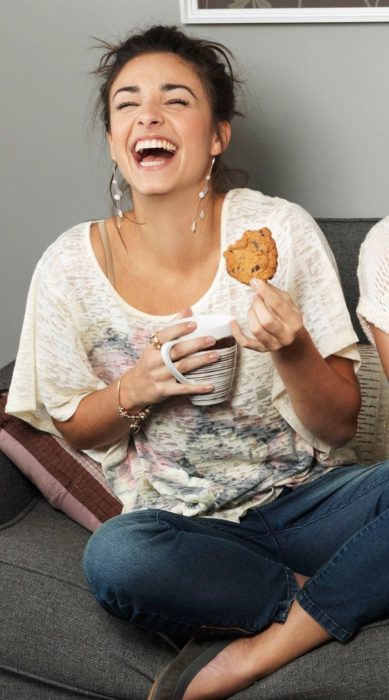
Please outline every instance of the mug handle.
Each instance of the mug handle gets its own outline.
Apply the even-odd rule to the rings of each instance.
[[[182,337],[170,341],[164,342],[161,348],[161,356],[166,366],[178,382],[185,384],[197,384],[193,381],[189,380],[177,370],[172,361],[170,357],[170,350],[177,342],[182,341]]]

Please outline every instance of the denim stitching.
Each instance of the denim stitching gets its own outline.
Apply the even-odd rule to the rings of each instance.
[[[299,589],[292,573],[286,566],[279,562],[274,562],[279,565],[282,570],[285,577],[286,589],[286,598],[278,602],[276,611],[273,617],[273,620],[285,621],[287,615],[291,605]],[[168,530],[170,529],[177,533],[182,531],[174,522],[174,517],[170,518],[171,513],[160,509],[153,512],[155,521],[162,525]],[[162,620],[166,620],[172,624],[176,623],[190,627],[195,628],[204,623],[180,620],[144,609],[138,614],[146,614]],[[242,627],[250,633],[258,632],[261,629],[256,625],[254,626],[236,621],[219,620],[208,621],[207,624],[222,625],[225,627]],[[121,604],[117,598],[104,599],[104,603],[111,608],[118,605],[121,611],[128,610],[133,611],[133,606],[129,603]],[[268,531],[270,536],[272,536],[268,524],[263,517],[261,512],[255,514],[263,520],[263,524]],[[218,530],[222,529],[217,522],[213,523],[208,521],[206,526]],[[242,536],[241,540],[253,540],[255,537]],[[278,549],[280,549],[277,539],[273,537]],[[241,536],[245,532],[244,528],[241,528]],[[148,521],[148,516],[144,519]],[[190,528],[187,532],[191,533]],[[102,601],[99,603],[104,606]]]
[[[304,589],[301,589],[296,597],[296,599],[303,608],[318,622],[323,626],[330,635],[335,637],[341,641],[346,641],[352,636],[352,632],[347,630],[337,623],[315,603],[311,600]],[[339,630],[338,636],[334,632],[334,630]],[[324,625],[327,621],[327,626]]]
[[[280,562],[276,562],[280,565],[285,576],[287,593],[286,599],[291,603],[295,597],[299,589],[293,575],[288,566]],[[258,535],[259,539],[266,536],[272,538],[276,544],[280,555],[283,557],[283,551],[277,538],[271,529],[267,520],[262,512],[256,509],[255,514],[262,522],[267,531],[264,535]],[[246,539],[255,540],[255,536],[252,536]],[[283,603],[280,601],[278,605],[279,606]]]
[[[320,581],[320,579],[327,575],[329,571],[336,565],[337,560],[341,558],[354,544],[359,539],[364,537],[375,527],[379,521],[389,517],[389,508],[388,508],[367,525],[357,532],[344,544],[340,548],[336,554],[331,559],[328,563],[321,568],[319,574],[312,577],[298,595],[296,599],[300,602],[305,597],[309,604],[315,612],[319,611],[324,618],[330,621],[335,628],[341,630],[343,635],[342,641],[349,638],[353,633],[348,631],[336,622],[315,603],[309,597],[307,593],[307,588],[314,588]]]
[[[247,631],[255,632],[252,626],[248,626],[246,623],[242,624],[241,622],[231,620],[225,621],[227,620],[213,619],[212,621],[202,622],[191,620],[189,621],[176,618],[159,613],[154,612],[146,609],[141,609],[143,610],[137,611],[137,615],[141,615],[146,614],[158,619],[162,619],[174,624],[184,625],[196,628],[205,624],[210,625],[215,625],[234,628],[239,627]],[[129,610],[133,611],[133,606],[129,603],[120,604],[116,598],[107,599],[102,602],[112,607],[118,605],[121,610]]]
[[[296,583],[292,572],[285,565],[280,562],[275,562],[282,568],[286,581],[286,587],[287,599],[292,601],[299,589]],[[274,540],[278,548],[280,554],[284,555],[277,539],[270,530],[269,526],[262,513],[256,512],[257,517],[261,520],[267,531],[268,532],[263,535],[258,534],[258,538],[266,536],[271,536]],[[243,534],[246,532],[242,526],[241,535],[241,540],[255,541],[256,537],[255,535],[250,536]],[[212,528],[215,530],[224,530],[218,523],[207,522],[207,527]],[[168,524],[162,520],[166,526],[171,526],[177,532],[182,532],[171,520]],[[160,513],[166,514],[166,511],[158,511],[157,516],[158,522]],[[269,557],[265,557],[261,554],[262,557],[269,559]],[[192,532],[190,529],[188,532]]]
[[[348,551],[355,541],[365,536],[376,525],[379,520],[389,517],[389,507],[377,516],[369,523],[356,532],[346,541],[323,567],[320,568],[318,575],[314,575],[306,585],[314,584],[317,581],[331,568],[335,565],[336,561],[342,556],[344,552]]]
[[[316,518],[305,521],[302,525],[288,526],[278,530],[274,530],[272,534],[277,533],[277,532],[281,533],[289,531],[301,529],[316,522],[318,522],[332,514],[342,510],[346,507],[353,503],[364,496],[370,491],[376,488],[382,484],[389,481],[389,476],[376,483],[365,488],[363,492],[355,496],[342,504],[342,505],[327,511]],[[266,535],[259,535],[260,538]]]

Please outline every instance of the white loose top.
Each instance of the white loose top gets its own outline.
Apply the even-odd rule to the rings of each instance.
[[[361,247],[359,256],[358,275],[360,295],[357,311],[361,324],[369,340],[374,343],[371,324],[389,334],[389,215],[372,227],[367,235]]]
[[[296,416],[282,382],[273,365],[270,354],[240,348],[232,395],[226,403],[204,407],[194,406],[187,397],[172,398],[154,406],[150,417],[135,438],[126,437],[106,449],[85,451],[101,463],[109,484],[124,505],[124,511],[159,508],[190,516],[205,515],[237,520],[249,508],[276,498],[284,485],[294,486],[318,476],[333,466],[353,462],[355,457],[348,448],[332,449],[309,433]],[[58,434],[51,420],[65,421],[73,415],[82,397],[111,383],[136,362],[154,329],[172,321],[175,316],[156,316],[141,312],[124,301],[110,284],[95,258],[90,239],[90,223],[81,223],[63,234],[49,247],[37,265],[31,284],[18,354],[6,411],[43,430]],[[273,233],[279,252],[278,270],[271,283],[289,292],[302,311],[304,323],[323,357],[335,354],[352,359],[358,364],[359,356],[354,344],[356,339],[342,294],[333,257],[322,233],[310,215],[299,206],[246,189],[229,191],[223,203],[221,227],[221,251],[242,236],[245,230],[267,226]],[[248,333],[247,313],[255,291],[227,275],[222,254],[217,274],[207,292],[192,305],[193,313],[230,313],[236,317],[243,330]],[[181,307],[177,291],[177,314]]]

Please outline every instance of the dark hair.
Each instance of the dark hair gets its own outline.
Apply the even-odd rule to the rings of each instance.
[[[231,121],[235,115],[242,115],[236,108],[236,90],[241,82],[235,75],[231,63],[232,53],[220,43],[189,36],[174,26],[156,25],[138,33],[132,34],[119,44],[112,45],[104,41],[99,41],[99,46],[107,49],[101,58],[98,67],[94,72],[100,82],[100,87],[97,110],[108,133],[110,129],[109,93],[114,81],[124,65],[136,57],[149,53],[165,52],[174,54],[192,66],[202,81],[210,101],[215,128],[220,121]],[[227,170],[217,156],[213,174],[213,180],[224,180]]]
[[[100,113],[107,132],[110,128],[109,109],[109,93],[112,85],[123,66],[129,61],[138,56],[149,53],[165,52],[174,54],[193,66],[203,83],[210,100],[213,116],[215,123],[225,120],[230,121],[237,112],[235,108],[235,87],[241,82],[235,77],[231,63],[232,53],[222,44],[188,36],[174,26],[164,26],[160,25],[151,27],[143,32],[131,35],[119,45],[111,45],[105,42],[101,42],[102,46],[108,49],[101,59],[95,73],[100,79]]]

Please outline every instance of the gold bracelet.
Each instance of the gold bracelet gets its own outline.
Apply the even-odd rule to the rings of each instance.
[[[118,412],[121,417],[129,422],[129,426],[131,433],[135,434],[139,432],[142,422],[147,419],[151,412],[151,406],[146,406],[141,410],[135,413],[130,413],[125,409],[121,406],[120,397],[120,392],[122,379],[124,375],[119,378],[117,385],[117,400],[118,404],[117,409]]]

